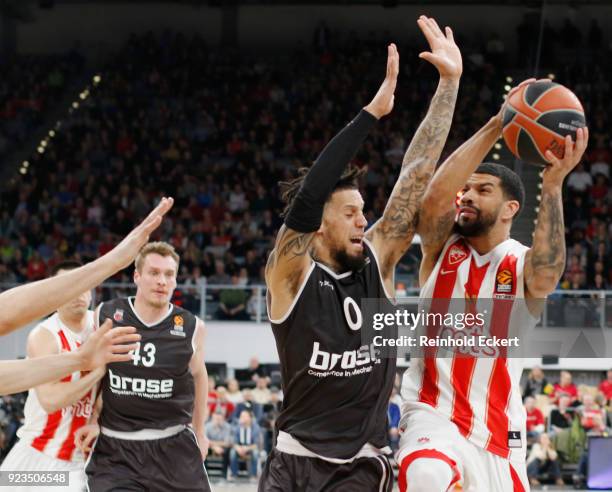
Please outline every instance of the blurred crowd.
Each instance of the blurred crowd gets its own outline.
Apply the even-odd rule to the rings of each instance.
[[[281,221],[278,181],[294,176],[296,169],[313,161],[329,139],[372,97],[384,74],[387,32],[361,37],[335,34],[323,25],[318,27],[314,44],[301,46],[290,56],[255,56],[225,48],[211,49],[201,38],[169,31],[132,36],[101,72],[101,80],[77,111],[73,112],[43,152],[31,154],[28,172],[7,182],[0,200],[0,284],[42,279],[54,264],[69,256],[86,262],[108,251],[162,194],[176,196],[176,205],[158,235],[170,241],[181,255],[179,282],[194,288],[177,292],[177,302],[196,310],[200,301],[195,293],[203,282],[241,287],[263,284],[263,267]],[[592,41],[602,38],[595,23],[585,40],[568,47],[560,40],[545,42],[542,64],[555,62],[564,67],[555,77],[570,86],[584,102],[592,137],[586,161],[568,177],[565,208],[568,249],[567,269],[559,289],[607,289],[612,281],[609,167],[612,159],[607,107],[611,88],[605,76],[612,62],[604,55],[594,67],[588,64],[597,53],[608,52],[603,42],[594,50]],[[401,46],[401,71],[394,112],[377,125],[353,161],[369,170],[361,185],[370,225],[381,215],[396,178],[405,148],[425,112],[437,80],[436,70],[417,57],[425,41],[415,38]],[[483,38],[458,38],[464,54],[465,69],[451,133],[443,157],[455,148],[498,109],[509,62],[503,41],[495,35]],[[31,128],[20,120],[30,120],[33,106],[38,121],[48,98],[55,97],[76,69],[78,58],[72,55],[53,61],[13,64],[0,85],[6,108],[14,116],[2,122],[0,132],[14,143]],[[259,308],[253,304],[253,290],[214,290],[211,314],[221,319],[252,319]],[[398,293],[415,286],[420,253],[415,245],[397,266]],[[535,35],[529,23],[519,25],[519,40]],[[572,24],[546,27],[554,32],[571,30]],[[123,272],[112,280],[130,282],[129,272]],[[13,86],[23,88],[8,97]],[[115,293],[98,292],[103,299]]]
[[[23,145],[36,129],[38,129],[45,119],[46,114],[56,101],[65,94],[65,90],[71,79],[80,73],[83,67],[83,59],[74,52],[64,56],[48,57],[39,57],[31,56],[0,59],[0,69],[3,75],[0,81],[0,159],[4,158],[7,154]]]
[[[568,371],[561,371],[557,383],[550,382],[540,367],[535,367],[529,373],[523,384],[523,392],[524,404],[527,416],[528,474],[531,484],[536,485],[546,482],[562,485],[565,479],[572,482],[577,486],[584,486],[588,471],[588,437],[607,436],[612,429],[612,370],[608,371],[603,379],[595,384],[574,384],[572,374]]]

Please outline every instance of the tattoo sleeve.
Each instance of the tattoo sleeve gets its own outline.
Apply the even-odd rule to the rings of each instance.
[[[395,185],[386,207],[377,232],[381,234],[384,240],[393,239],[403,240],[408,247],[416,228],[418,214],[427,186],[432,176],[446,141],[452,121],[458,90],[458,81],[452,81],[441,79],[426,116],[417,130],[404,156],[399,178]]]
[[[544,185],[540,206],[528,268],[528,275],[526,279],[531,290],[536,294],[546,294],[553,291],[564,271],[566,258],[565,239],[565,232],[562,207],[561,190],[547,190]]]
[[[278,234],[275,249],[271,252],[266,265],[266,276],[272,273],[273,269],[278,269],[281,277],[283,278],[291,293],[295,293],[297,289],[302,272],[300,266],[310,251],[314,233],[301,233],[293,230],[283,225]]]

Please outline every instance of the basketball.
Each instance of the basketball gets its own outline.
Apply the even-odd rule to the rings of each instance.
[[[548,162],[544,155],[548,149],[559,158],[563,158],[564,152],[564,140],[567,134],[575,141],[577,129],[585,126],[585,119],[583,107],[581,103],[574,93],[562,85],[547,81],[542,81],[526,85],[510,96],[503,120],[503,136],[507,146],[514,155],[520,159],[533,164],[546,166]]]

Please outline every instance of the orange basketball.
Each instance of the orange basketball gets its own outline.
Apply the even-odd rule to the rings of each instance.
[[[503,136],[507,146],[516,157],[533,164],[544,165],[549,164],[544,155],[548,149],[556,156],[562,159],[564,152],[564,137],[570,134],[575,142],[577,128],[585,127],[585,117],[582,105],[574,93],[562,85],[546,81],[542,81],[523,86],[510,97],[503,119]]]

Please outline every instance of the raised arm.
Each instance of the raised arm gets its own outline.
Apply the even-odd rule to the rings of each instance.
[[[564,157],[560,160],[549,151],[545,156],[550,163],[545,169],[543,173],[540,208],[534,235],[533,246],[527,253],[525,260],[524,274],[527,297],[542,299],[554,291],[564,271],[566,258],[565,237],[562,203],[562,187],[564,179],[580,161],[586,149],[588,140],[588,128],[582,128],[577,130],[575,147],[570,136],[566,136]]]
[[[60,306],[73,299],[85,291],[94,288],[106,279],[127,266],[133,261],[139,251],[147,242],[150,234],[160,225],[163,217],[173,205],[173,198],[163,198],[158,205],[141,224],[140,224],[112,250],[100,258],[79,268],[69,271],[64,274],[13,288],[0,294],[0,335],[4,335],[34,321],[50,314]]]
[[[437,170],[426,191],[420,213],[417,231],[421,238],[421,246],[423,254],[419,275],[421,286],[425,282],[432,270],[445,243],[451,234],[455,220],[456,210],[455,203],[458,191],[462,189],[470,176],[478,167],[501,135],[503,116],[505,104],[496,116],[492,117],[480,130],[451,154]],[[530,79],[523,82],[511,91],[509,95],[525,84],[532,83],[536,79]]]
[[[427,187],[446,141],[452,121],[462,69],[462,61],[460,52],[454,41],[451,29],[447,26],[444,34],[434,19],[421,16],[417,22],[429,44],[431,52],[420,53],[420,57],[432,63],[439,70],[440,80],[426,116],[417,130],[405,154],[399,176],[380,220],[365,235],[373,244],[381,263],[383,278],[388,281],[392,275],[396,265],[409,247],[416,231],[418,215]]]
[[[113,329],[111,320],[107,320],[99,329],[92,333],[85,343],[77,351],[60,353],[32,359],[4,361],[0,361],[0,394],[4,395],[21,392],[40,385],[58,380],[76,371],[90,371],[111,362],[131,361],[133,356],[128,352],[137,348],[136,342],[141,338],[133,327],[121,327]]]
[[[265,275],[267,284],[272,294],[272,318],[281,317],[291,303],[312,261],[309,253],[311,242],[321,223],[325,204],[345,169],[376,121],[391,112],[397,78],[397,49],[392,43],[388,48],[387,70],[385,79],[371,102],[343,129],[327,144],[309,171],[277,236],[274,249],[268,259]]]

